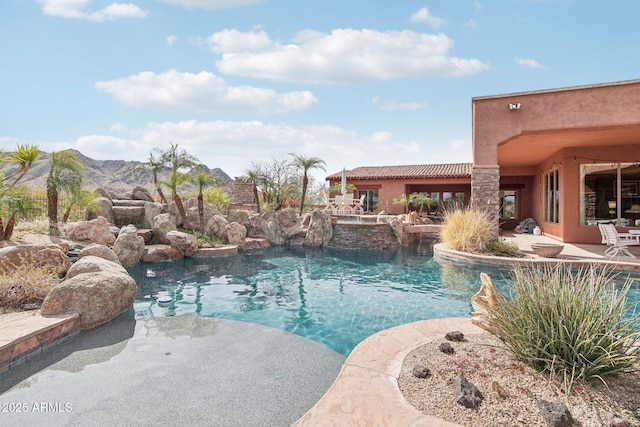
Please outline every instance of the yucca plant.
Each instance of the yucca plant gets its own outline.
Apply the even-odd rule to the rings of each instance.
[[[491,332],[503,340],[506,346],[516,358],[541,371],[560,375],[566,393],[570,393],[573,383],[579,379],[588,380],[597,379],[605,382],[606,376],[636,369],[640,352],[638,346],[640,342],[639,319],[634,307],[628,305],[627,294],[632,282],[628,279],[620,288],[614,285],[615,274],[610,271],[593,266],[572,270],[561,264],[553,266],[527,267],[515,267],[511,275],[513,285],[508,296],[498,294],[498,304],[488,308],[488,319]]]
[[[443,225],[440,231],[440,240],[448,247],[454,250],[475,253],[484,253],[490,241],[497,239],[496,232],[498,228],[497,219],[493,218],[489,213],[481,210],[471,208],[467,208],[463,210],[459,209],[445,212]]]

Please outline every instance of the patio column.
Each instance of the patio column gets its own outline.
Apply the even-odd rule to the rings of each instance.
[[[471,173],[471,207],[485,211],[492,215],[495,220],[496,227],[495,232],[498,236],[500,202],[499,193],[500,175],[499,166],[491,166],[473,165]]]

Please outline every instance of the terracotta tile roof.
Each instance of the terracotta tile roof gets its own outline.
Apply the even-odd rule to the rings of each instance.
[[[372,166],[358,167],[354,169],[345,171],[348,179],[401,179],[424,178],[466,178],[471,176],[472,163],[453,163],[451,164],[435,164],[413,165],[389,166]],[[326,180],[340,180],[342,176],[342,170],[340,172],[327,176]]]

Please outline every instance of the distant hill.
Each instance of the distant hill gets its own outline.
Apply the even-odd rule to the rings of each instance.
[[[144,162],[119,160],[96,160],[86,156],[78,151],[73,150],[86,166],[83,183],[84,188],[95,189],[99,187],[117,194],[122,194],[130,190],[137,185],[142,186],[154,192],[151,174],[137,174],[136,169],[143,165]],[[47,175],[49,171],[49,160],[52,153],[43,153],[39,160],[35,162],[29,172],[20,180],[20,184],[25,184],[35,188],[45,188]],[[218,177],[227,183],[233,180],[219,168],[211,169],[205,165],[201,165],[202,171]],[[15,165],[5,164],[1,169],[6,176],[16,169]],[[165,173],[160,179],[165,179],[169,173]]]

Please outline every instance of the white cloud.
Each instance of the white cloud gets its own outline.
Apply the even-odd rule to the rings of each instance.
[[[528,58],[521,58],[517,57],[513,59],[517,64],[523,67],[528,68],[540,68],[543,66],[536,61],[536,60]]]
[[[122,126],[115,126],[113,135],[84,135],[69,143],[38,143],[41,149],[47,152],[70,148],[77,149],[87,156],[97,159],[120,159],[145,161],[154,148],[167,148],[169,141],[176,143],[210,167],[219,167],[232,177],[242,175],[244,170],[250,167],[252,161],[263,161],[284,157],[293,152],[309,156],[317,156],[327,162],[327,172],[315,171],[314,175],[321,183],[328,174],[339,172],[344,167],[349,169],[361,166],[398,165],[404,164],[470,162],[470,143],[459,144],[455,142],[429,145],[412,141],[400,141],[388,130],[380,130],[367,135],[343,128],[326,125],[295,126],[288,124],[272,124],[259,121],[203,121],[189,120],[177,122],[152,122],[139,129],[126,129]]]
[[[86,12],[85,10],[90,4],[92,0],[37,0],[42,6],[43,12],[48,15],[99,22],[121,18],[144,18],[147,13],[132,3],[113,3],[95,12]]]
[[[468,28],[475,29],[479,28],[479,22],[473,19],[469,19],[464,25],[464,27]]]
[[[269,50],[275,48],[275,43],[271,40],[266,32],[262,31],[257,32],[253,31],[247,32],[241,32],[234,29],[230,30],[224,30],[211,35],[206,40],[212,51],[219,53],[252,52],[260,52]]]
[[[479,12],[482,11],[482,6],[480,2],[479,1],[475,1],[474,3],[474,7],[478,13]]]
[[[211,73],[203,71],[197,74],[179,72],[174,69],[158,74],[147,71],[116,80],[97,82],[95,86],[97,90],[111,94],[117,101],[126,105],[137,106],[159,110],[191,111],[199,113],[224,110],[257,112],[258,113],[278,113],[306,109],[318,101],[312,92],[305,91],[278,93],[274,90],[249,86],[230,86],[221,78]]]
[[[432,28],[437,29],[444,25],[447,22],[442,18],[436,17],[430,14],[430,13],[426,7],[424,7],[419,10],[413,14],[409,17],[410,22],[421,23],[425,23],[432,27]]]
[[[207,39],[213,52],[222,53],[222,59],[216,62],[218,68],[222,73],[300,83],[341,83],[368,80],[383,80],[411,77],[459,76],[472,75],[489,68],[488,64],[475,59],[456,58],[447,54],[455,43],[444,34],[427,34],[408,31],[388,31],[337,29],[328,34],[305,31],[298,34],[298,43],[284,44],[272,41],[265,32],[241,33],[232,29],[214,34]]]
[[[222,9],[231,8],[250,5],[259,3],[264,0],[158,0],[162,2],[182,6],[188,9],[194,8],[209,9]]]
[[[418,110],[426,108],[427,104],[423,102],[399,102],[394,100],[385,102],[379,105],[376,98],[373,103],[378,106],[379,110],[391,112],[396,111],[407,111]]]
[[[171,36],[167,36],[166,41],[167,45],[171,47],[171,45],[172,47],[177,40],[179,38],[175,35],[169,35]]]

